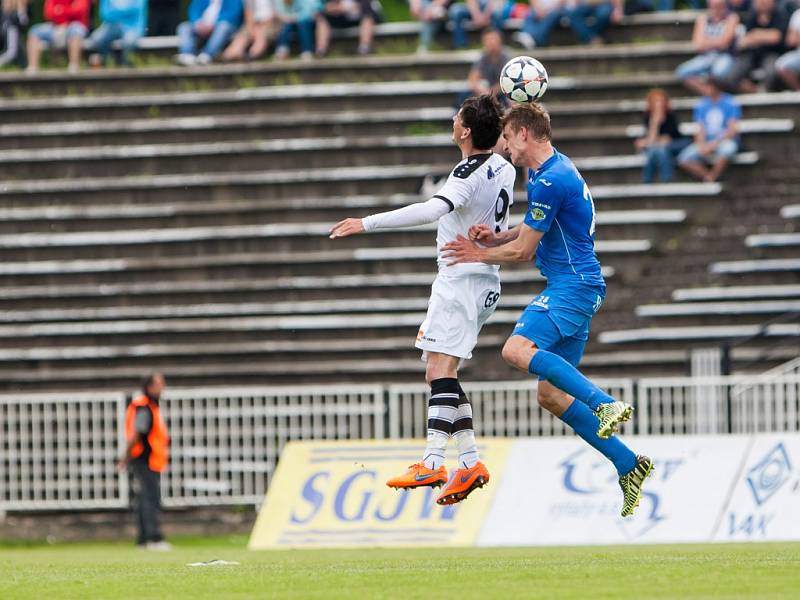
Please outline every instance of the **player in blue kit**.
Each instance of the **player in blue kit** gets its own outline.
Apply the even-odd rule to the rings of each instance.
[[[549,114],[537,104],[516,104],[503,120],[503,139],[513,165],[528,167],[528,209],[524,222],[511,230],[498,233],[484,225],[474,225],[469,232],[470,240],[460,236],[444,248],[452,263],[477,262],[492,264],[535,260],[547,282],[545,290],[532,301],[522,314],[503,349],[503,359],[512,366],[539,377],[538,400],[541,406],[565,422],[583,439],[609,459],[617,469],[623,494],[622,517],[629,516],[638,505],[643,482],[653,471],[652,459],[638,456],[613,435],[620,424],[631,417],[632,407],[611,397],[576,370],[587,343],[591,319],[604,302],[606,287],[594,249],[595,227],[595,208],[589,189],[570,159],[553,148]]]

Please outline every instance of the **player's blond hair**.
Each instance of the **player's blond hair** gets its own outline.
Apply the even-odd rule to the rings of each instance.
[[[551,141],[552,135],[550,121],[550,117],[546,110],[540,105],[535,103],[515,103],[509,111],[505,115],[502,122],[503,127],[510,127],[513,132],[518,133],[522,128],[526,129],[533,138],[540,141]]]

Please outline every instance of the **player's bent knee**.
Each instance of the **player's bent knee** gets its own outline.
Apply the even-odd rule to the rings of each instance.
[[[554,412],[559,409],[561,402],[560,394],[551,390],[547,390],[539,389],[537,396],[537,401],[542,408],[550,412]]]
[[[512,336],[506,342],[502,350],[502,357],[506,363],[520,370],[527,372],[530,359],[535,352],[536,346],[530,341],[520,336]]]

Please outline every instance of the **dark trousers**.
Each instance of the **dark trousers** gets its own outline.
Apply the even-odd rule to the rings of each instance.
[[[150,469],[145,460],[132,460],[131,465],[134,477],[134,506],[137,528],[137,544],[145,544],[149,542],[157,542],[163,540],[160,525],[160,473]]]

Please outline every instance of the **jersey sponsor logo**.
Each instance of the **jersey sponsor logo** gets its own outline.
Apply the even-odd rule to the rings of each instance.
[[[540,179],[539,181],[544,185],[547,187],[549,187],[553,184],[544,179]]]
[[[539,221],[544,220],[546,216],[544,212],[540,209],[538,208],[534,208],[531,212],[532,219],[535,221]]]
[[[494,176],[495,174],[490,165],[487,170],[487,177],[490,181]]]
[[[534,201],[531,201],[530,205],[536,207],[540,207],[544,209],[548,210],[552,209],[550,205]]]

